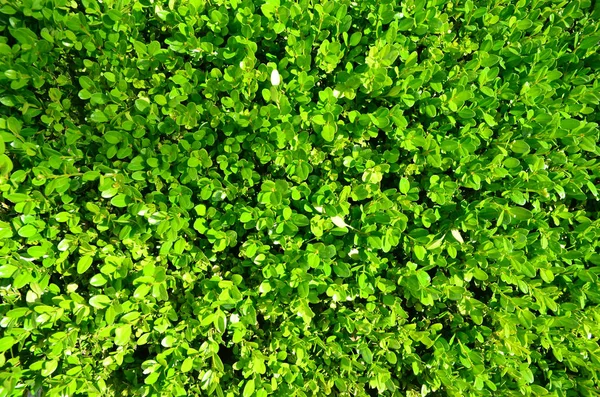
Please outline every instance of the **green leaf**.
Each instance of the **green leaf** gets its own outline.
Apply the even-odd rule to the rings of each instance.
[[[308,265],[313,268],[317,268],[319,265],[321,261],[321,260],[319,255],[314,253],[309,253],[308,256]]]
[[[474,118],[476,114],[472,109],[468,108],[462,108],[458,113],[459,117],[463,118],[464,119],[469,119]]]
[[[410,184],[407,178],[402,178],[400,181],[400,185],[399,187],[400,191],[402,194],[406,194],[409,192],[410,188]]]
[[[59,361],[55,359],[53,360],[48,360],[43,363],[43,367],[40,373],[42,377],[48,377],[54,373],[58,367]]]
[[[162,339],[161,344],[164,347],[169,348],[173,346],[175,344],[176,340],[172,335],[167,335]]]
[[[253,395],[255,390],[255,384],[254,379],[249,379],[251,380],[246,381],[246,383],[243,390],[243,397],[249,397]]]
[[[360,350],[362,358],[367,364],[371,364],[373,361],[373,354],[371,350],[365,345],[363,345]]]
[[[194,360],[190,356],[183,361],[183,362],[180,369],[183,373],[189,372],[193,367]]]
[[[103,112],[99,110],[95,110],[91,115],[90,117],[90,121],[97,123],[103,123],[108,122],[108,118],[106,116]]]
[[[142,112],[149,108],[150,104],[148,100],[149,99],[141,98],[136,100],[135,101],[135,105],[136,109]]]
[[[4,265],[0,266],[0,278],[10,278],[17,270],[19,268],[13,265]]]
[[[82,256],[79,260],[77,264],[77,272],[78,274],[82,274],[86,272],[92,264],[93,260],[94,259],[90,256]]]
[[[13,203],[18,203],[30,200],[29,196],[25,194],[17,193],[11,193],[13,194],[9,194],[5,195],[6,199]]]
[[[102,309],[106,307],[111,303],[111,299],[108,296],[104,295],[96,295],[89,299],[89,304],[93,307],[97,309]]]
[[[530,147],[526,142],[522,140],[518,140],[513,143],[511,147],[512,151],[516,153],[523,154],[527,153],[530,151]]]
[[[26,238],[32,237],[33,236],[37,234],[37,229],[32,225],[26,225],[22,227],[18,230],[19,237],[20,236]]]
[[[424,111],[425,109],[425,114],[429,117],[433,118],[434,117],[437,115],[437,111],[435,106],[433,105],[426,105]]]
[[[0,176],[8,177],[8,176],[13,169],[14,166],[12,160],[5,154],[0,154]]]
[[[104,139],[109,143],[115,145],[121,142],[121,135],[119,132],[115,131],[109,131],[105,134],[104,135]]]
[[[7,351],[12,348],[16,341],[14,337],[10,336],[7,336],[0,338],[0,353]]]
[[[48,251],[47,247],[41,246],[32,246],[27,249],[27,252],[31,257],[36,258],[40,258],[45,256],[48,252]]]
[[[560,123],[560,127],[565,129],[570,130],[576,129],[580,125],[580,121],[575,119],[562,119]]]
[[[488,276],[486,272],[478,268],[474,268],[476,269],[473,269],[473,275],[475,278],[476,279],[480,281],[484,281],[488,279]]]
[[[435,249],[440,247],[442,244],[444,240],[445,236],[442,236],[441,238],[434,240],[425,248],[428,250],[435,250]]]
[[[592,194],[593,196],[598,197],[598,191],[595,185],[590,181],[589,181],[585,183],[587,184],[586,185]]]
[[[141,285],[140,285],[134,290],[133,297],[137,299],[142,299],[149,293],[151,289],[150,285],[143,284]]]
[[[34,32],[27,28],[18,28],[14,29],[9,29],[10,33],[20,44],[27,45],[32,45],[36,41],[37,37]]]
[[[4,5],[4,6],[0,8],[0,12],[7,15],[12,15],[16,14],[17,11],[12,7],[8,5]]]
[[[107,282],[107,280],[104,275],[100,274],[95,274],[90,280],[90,284],[95,287],[99,287],[105,285]]]
[[[497,125],[497,124],[494,118],[490,115],[486,113],[484,113],[483,116],[485,121],[489,126],[494,127]]]
[[[416,256],[418,260],[424,260],[427,253],[425,248],[424,247],[419,245],[415,245],[413,249]]]
[[[405,17],[400,20],[398,24],[398,31],[405,31],[409,30],[413,27],[414,23],[414,19],[409,17]]]
[[[547,283],[552,283],[554,279],[554,275],[551,269],[540,269],[540,275],[543,280]]]
[[[114,343],[118,346],[123,346],[129,343],[131,337],[132,331],[131,325],[127,324],[126,325],[122,325],[116,328],[115,331],[115,336]]]
[[[600,42],[600,34],[596,34],[591,36],[590,36],[583,39],[579,45],[579,48],[586,50],[595,46]]]
[[[350,37],[349,42],[349,46],[353,47],[359,44],[362,37],[362,33],[360,32],[354,32]]]
[[[158,372],[152,372],[145,378],[144,383],[148,385],[152,385],[155,384],[160,376],[160,373]]]
[[[223,333],[226,331],[226,318],[225,314],[221,311],[220,310],[215,314],[214,321],[214,325],[218,332]]]
[[[97,179],[100,177],[100,173],[97,171],[89,171],[83,174],[82,178],[85,181],[92,181]]]
[[[131,201],[130,201],[129,197],[124,194],[118,194],[111,199],[111,204],[116,207],[122,208],[127,206]]]
[[[431,279],[428,273],[422,270],[421,270],[416,273],[418,281],[421,287],[426,287],[430,285]]]
[[[328,142],[332,142],[333,141],[335,137],[336,129],[334,125],[327,124],[323,126],[321,134],[324,140]]]
[[[513,207],[509,209],[509,213],[515,218],[520,221],[525,220],[531,219],[533,216],[532,212],[524,208],[520,207]]]

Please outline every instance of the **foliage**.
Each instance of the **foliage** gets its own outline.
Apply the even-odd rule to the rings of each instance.
[[[360,1],[251,0],[0,0],[0,396],[17,396],[43,388],[47,396],[327,395],[462,396],[598,396],[600,368],[599,219],[598,215],[600,66],[600,7],[595,0],[455,0]]]

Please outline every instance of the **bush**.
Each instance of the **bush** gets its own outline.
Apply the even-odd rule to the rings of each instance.
[[[3,0],[0,9],[0,396],[17,396],[42,390],[49,396],[310,396],[598,396],[600,365],[600,276],[598,183],[600,76],[600,7],[595,0],[446,1],[442,0],[370,1],[130,0]]]

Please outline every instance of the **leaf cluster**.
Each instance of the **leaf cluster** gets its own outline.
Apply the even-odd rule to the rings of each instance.
[[[506,396],[597,396],[600,385],[600,226],[598,213],[600,86],[600,7],[595,0],[554,1],[332,0],[0,0],[0,395],[93,396]]]

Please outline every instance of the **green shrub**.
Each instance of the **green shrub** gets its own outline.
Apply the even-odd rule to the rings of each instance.
[[[598,396],[600,371],[599,200],[600,7],[595,0],[390,1],[228,0],[0,0],[0,397],[44,390],[47,396],[366,396]]]

